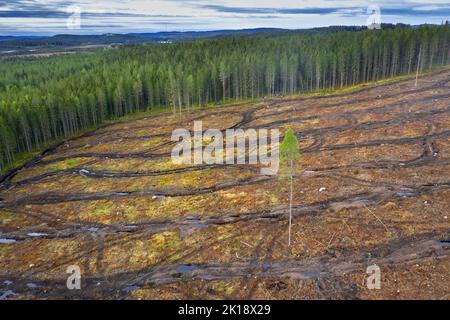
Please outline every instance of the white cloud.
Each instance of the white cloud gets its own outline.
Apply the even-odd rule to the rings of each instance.
[[[419,1],[415,0],[396,0],[392,1],[382,0],[297,0],[185,0],[74,0],[70,1],[56,0],[0,0],[0,34],[35,33],[66,33],[66,17],[62,14],[68,5],[78,5],[82,12],[82,27],[79,33],[132,32],[147,32],[177,30],[204,30],[253,28],[257,27],[306,28],[333,25],[364,25],[367,17],[362,14],[369,4],[377,4],[382,8],[383,22],[390,23],[402,22],[415,24],[422,23],[439,23],[446,18],[450,5],[448,0]],[[435,13],[444,8],[442,15]],[[429,11],[429,16],[423,11]]]

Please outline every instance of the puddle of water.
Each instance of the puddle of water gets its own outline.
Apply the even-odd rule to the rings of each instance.
[[[17,294],[14,291],[10,290],[7,291],[0,295],[0,300],[5,300],[9,297],[11,296],[15,296]]]
[[[37,285],[33,283],[27,283],[26,286],[31,289],[35,289],[38,288],[38,285]]]
[[[443,246],[441,247],[446,246],[450,246],[450,242],[446,241],[437,241],[439,242],[435,242],[434,245],[437,246]]]
[[[16,242],[16,240],[14,239],[10,239],[0,238],[0,244],[11,244]]]
[[[122,291],[126,292],[127,293],[135,291],[140,289],[140,287],[135,285],[131,285],[133,286],[129,286],[122,289]]]
[[[85,177],[91,173],[87,170],[83,169],[81,170],[79,170],[79,174],[84,177]]]
[[[266,271],[267,270],[270,268],[270,264],[266,262],[265,261],[262,265],[262,269]]]
[[[191,223],[198,229],[202,229],[208,226],[205,225],[207,224],[202,223],[200,219],[190,219],[190,223]]]
[[[261,266],[261,270],[262,268],[261,273],[262,275],[266,275],[270,268],[271,264],[266,262],[263,262]]]
[[[369,198],[365,197],[361,198],[360,197],[359,201],[364,204],[370,204],[372,202]]]
[[[128,196],[129,194],[130,193],[123,192],[119,192],[114,194],[117,196]]]
[[[179,272],[183,273],[193,271],[197,269],[197,267],[192,265],[180,265],[182,266],[178,266],[176,270]]]
[[[96,233],[99,229],[94,227],[92,227],[87,230],[93,233]]]
[[[6,279],[3,283],[8,286],[14,283],[12,282],[14,281],[7,280]]]
[[[306,276],[320,276],[321,273],[320,272],[312,271],[306,271],[301,273],[304,274]]]
[[[417,193],[413,192],[398,192],[397,195],[398,196],[406,198],[407,197],[413,197],[417,196]]]
[[[48,234],[44,233],[28,233],[27,235],[31,237],[41,237],[48,236]]]

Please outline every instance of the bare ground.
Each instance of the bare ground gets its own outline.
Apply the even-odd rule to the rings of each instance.
[[[268,99],[249,103],[198,111],[180,116],[165,115],[144,117],[103,126],[96,131],[62,143],[2,178],[0,188],[0,298],[180,299],[449,299],[450,289],[449,221],[450,205],[450,71],[446,69],[422,77],[416,89],[413,78],[374,85],[355,92],[339,95],[289,99]],[[279,177],[261,176],[258,166],[203,165],[199,166],[174,165],[170,159],[172,129],[178,128],[192,129],[194,120],[203,120],[203,128],[280,128],[282,132],[291,126],[299,138],[303,155],[296,165],[299,173],[295,176],[293,246],[287,247],[288,183]],[[374,263],[381,267],[382,290],[370,290],[365,286],[366,268]],[[66,288],[67,268],[78,264],[82,270],[82,291],[71,291]]]

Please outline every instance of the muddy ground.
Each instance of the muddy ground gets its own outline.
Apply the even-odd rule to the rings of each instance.
[[[450,293],[450,101],[450,70],[445,69],[421,77],[416,88],[411,78],[372,85],[348,94],[290,99],[267,99],[244,104],[212,108],[178,116],[169,115],[149,116],[107,125],[91,133],[65,142],[29,162],[22,168],[3,177],[0,188],[0,299],[358,299],[450,299]],[[174,165],[170,159],[172,130],[178,128],[193,129],[194,120],[202,120],[205,128],[279,128],[282,134],[291,126],[300,140],[302,156],[295,164],[297,173],[294,179],[292,247],[288,247],[289,183],[283,176],[262,176],[257,165]],[[82,290],[67,290],[67,267],[78,265],[82,273]],[[381,290],[368,290],[366,268],[375,264],[381,269]]]

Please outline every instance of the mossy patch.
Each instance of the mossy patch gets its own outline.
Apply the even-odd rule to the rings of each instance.
[[[76,158],[72,158],[74,159],[69,159],[62,161],[57,162],[48,166],[48,170],[56,171],[57,170],[66,170],[75,167],[79,166],[81,162],[80,159]]]
[[[3,260],[3,256],[7,254],[11,247],[12,249],[13,245],[14,244],[0,244],[0,254],[1,260]]]
[[[166,250],[177,250],[181,248],[182,243],[179,236],[177,232],[169,231],[162,233],[153,236],[154,248],[159,251]]]
[[[156,179],[154,179],[156,183],[156,187],[161,188],[197,188],[201,186],[201,182],[209,177],[211,172],[210,170],[200,170],[198,171],[193,171],[181,174],[161,176]]]
[[[139,270],[145,267],[150,267],[162,261],[163,260],[167,262],[174,261],[181,258],[182,250],[181,252],[182,244],[178,232],[170,231],[147,237],[141,237],[135,240],[123,242],[119,245],[114,246],[109,248],[105,248],[105,254],[103,260],[104,265],[107,266],[109,272],[113,272],[117,270]]]
[[[108,202],[107,203],[99,204],[93,208],[93,210],[91,213],[94,215],[106,215],[111,213],[113,209],[112,203]]]
[[[229,296],[234,292],[235,288],[234,289],[234,284],[229,282],[223,281],[219,281],[213,285],[213,290],[214,290],[220,294],[224,295]]]
[[[2,210],[0,210],[0,225],[5,225],[10,223],[16,219],[16,217],[13,213]]]

